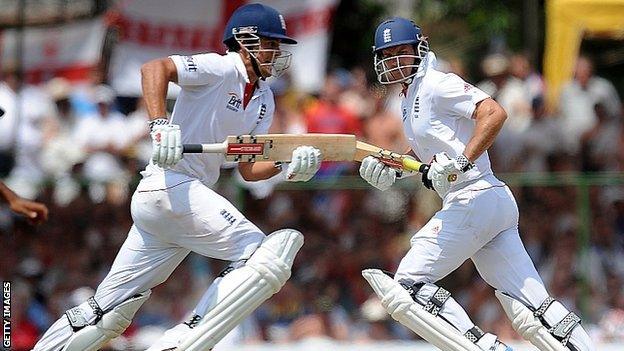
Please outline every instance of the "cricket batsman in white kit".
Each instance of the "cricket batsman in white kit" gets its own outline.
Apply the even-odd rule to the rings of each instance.
[[[422,177],[426,186],[435,190],[443,200],[443,207],[411,238],[411,248],[400,263],[393,278],[376,269],[364,270],[363,275],[373,288],[392,317],[440,349],[454,351],[501,351],[512,350],[494,335],[480,330],[448,292],[435,284],[470,258],[485,281],[496,289],[496,295],[516,331],[541,351],[594,351],[592,342],[580,324],[580,318],[549,295],[521,241],[518,230],[518,208],[510,189],[493,175],[487,152],[506,119],[506,112],[486,94],[453,74],[445,74],[434,69],[435,57],[419,27],[411,21],[403,18],[392,18],[381,23],[376,30],[374,48],[374,66],[379,82],[383,84],[401,84],[403,89],[402,114],[404,129],[411,146],[411,154],[421,160],[432,160],[429,169]],[[373,157],[366,157],[361,165],[360,175],[372,185],[381,190],[389,189],[399,174]]]
[[[294,257],[303,244],[303,235],[294,229],[283,229],[266,236],[259,228],[245,218],[233,205],[209,188],[217,181],[224,156],[211,154],[182,155],[182,143],[221,143],[228,135],[257,134],[267,133],[273,117],[274,97],[265,79],[283,72],[289,66],[291,53],[280,49],[280,44],[296,44],[295,40],[287,36],[284,18],[273,8],[258,4],[249,4],[241,7],[234,12],[226,27],[224,40],[229,52],[225,55],[211,53],[188,56],[173,56],[148,62],[142,68],[143,93],[150,119],[154,149],[153,160],[142,173],[143,177],[132,199],[131,210],[134,223],[109,272],[91,299],[67,311],[63,317],[53,324],[33,349],[39,351],[73,351],[98,350],[110,340],[122,334],[139,308],[149,297],[150,289],[163,282],[191,251],[213,258],[234,262],[208,289],[194,312],[192,323],[184,324],[185,330],[176,330],[176,338],[167,345],[157,342],[162,349],[197,351],[209,350],[243,319],[262,303],[281,288],[290,275]],[[287,179],[291,181],[307,181],[315,174],[321,163],[321,152],[313,147],[303,146],[293,150],[293,157],[286,170]],[[280,173],[280,165],[265,162],[239,163],[239,172],[247,180],[267,179]],[[169,121],[166,117],[165,101],[168,82],[176,82],[182,88]]]

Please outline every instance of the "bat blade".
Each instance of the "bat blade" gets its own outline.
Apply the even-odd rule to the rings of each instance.
[[[361,141],[357,141],[355,136],[350,134],[319,134],[310,133],[306,134],[274,134],[252,135],[229,136],[224,143],[214,144],[183,144],[183,153],[224,153],[227,161],[238,162],[253,162],[262,161],[285,162],[291,161],[293,149],[305,145],[315,147],[321,151],[323,161],[356,161],[361,162],[366,156],[375,156],[390,167],[412,171],[423,172],[426,166],[406,155],[399,154]]]
[[[344,134],[319,134],[309,133],[307,134],[276,134],[254,135],[231,136],[227,138],[226,160],[240,162],[272,161],[287,162],[291,161],[293,150],[300,146],[306,145],[315,147],[321,151],[323,160],[328,161],[353,161],[356,145],[356,139],[354,135]]]

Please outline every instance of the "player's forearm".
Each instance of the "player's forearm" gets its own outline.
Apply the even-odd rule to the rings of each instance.
[[[281,172],[281,168],[276,168],[273,162],[254,162],[252,163],[239,163],[238,165],[241,175],[245,180],[250,181],[257,181],[267,179],[273,177]]]
[[[10,205],[13,202],[19,197],[4,184],[4,183],[0,182],[0,199]]]
[[[143,97],[148,115],[151,119],[166,117],[166,97],[169,81],[176,81],[177,75],[173,76],[167,61],[171,59],[161,59],[153,60],[144,64],[141,68],[142,84]]]
[[[473,135],[466,147],[463,154],[472,162],[473,162],[491,146],[502,127],[507,117],[506,113],[502,107],[492,99],[486,99],[479,103],[474,113],[474,118],[476,122],[475,130]]]

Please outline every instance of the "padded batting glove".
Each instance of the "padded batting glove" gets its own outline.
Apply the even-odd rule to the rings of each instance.
[[[291,161],[288,165],[286,173],[286,181],[309,181],[319,169],[322,161],[322,154],[320,150],[311,146],[298,146],[293,152]]]
[[[397,178],[397,174],[396,170],[388,166],[377,158],[372,156],[368,156],[363,159],[359,170],[360,176],[370,184],[379,190],[384,191],[390,188]]]
[[[431,183],[434,189],[442,199],[445,197],[451,187],[451,183],[456,181],[459,175],[471,169],[474,165],[462,154],[453,159],[452,159],[444,152],[435,155],[428,171],[426,172],[427,178]]]
[[[160,118],[155,120],[151,121],[150,125],[153,150],[152,151],[152,159],[155,164],[163,168],[169,168],[175,165],[182,157],[182,148],[180,127],[177,125],[169,124],[166,119]]]

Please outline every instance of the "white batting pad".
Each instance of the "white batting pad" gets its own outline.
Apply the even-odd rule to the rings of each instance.
[[[375,292],[381,300],[382,304],[393,318],[416,333],[430,343],[443,350],[456,351],[482,351],[479,347],[470,341],[445,320],[434,316],[413,300],[408,291],[390,277],[377,269],[367,269],[362,272],[363,277],[369,282]]]
[[[569,351],[569,349],[563,345],[551,335],[538,318],[535,317],[532,311],[523,304],[509,296],[504,294],[496,290],[495,295],[500,301],[505,312],[512,323],[513,328],[526,340],[530,342],[542,351]]]
[[[136,312],[149,297],[152,290],[148,290],[123,302],[102,316],[101,320],[94,325],[87,326],[72,335],[62,351],[96,351],[103,347],[107,342],[121,335],[127,328],[130,324]]]
[[[274,294],[279,291],[291,274],[291,268],[296,254],[303,245],[303,236],[300,232],[290,229],[283,229],[275,232],[266,237],[260,246],[249,259],[244,266],[234,270],[223,277],[217,289],[214,289],[213,307],[209,309],[199,324],[192,331],[176,350],[183,351],[206,351],[211,349],[230,331],[262,303]]]

